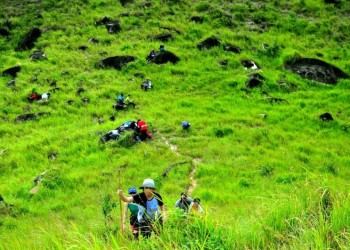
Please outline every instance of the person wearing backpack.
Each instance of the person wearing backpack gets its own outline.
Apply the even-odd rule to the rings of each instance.
[[[141,193],[133,195],[135,196],[126,197],[120,188],[117,192],[120,198],[125,202],[133,202],[139,205],[141,209],[139,209],[138,214],[138,221],[141,234],[144,238],[149,238],[153,232],[159,235],[159,230],[166,219],[166,212],[164,203],[160,194],[154,192],[155,188],[154,180],[150,179],[145,179],[140,187],[144,191]]]
[[[190,197],[188,197],[186,193],[181,193],[181,195],[180,199],[176,201],[175,206],[177,208],[181,209],[185,212],[187,213],[189,210],[189,208],[191,204],[193,201],[194,200]]]
[[[123,220],[123,231],[127,230],[126,229],[126,218],[128,213],[128,209],[130,212],[129,225],[135,240],[137,240],[139,237],[139,225],[137,220],[138,210],[139,212],[139,207],[137,204],[127,202],[129,203],[125,203],[124,209]],[[130,189],[129,187],[128,194],[131,196],[133,196],[137,194],[137,191],[135,187],[131,187]]]

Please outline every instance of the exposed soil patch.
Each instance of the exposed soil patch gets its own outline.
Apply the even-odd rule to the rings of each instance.
[[[197,181],[194,177],[196,172],[198,163],[202,160],[199,158],[197,158],[192,160],[192,166],[190,174],[189,173],[190,184],[186,189],[186,193],[189,195],[191,195],[197,186]],[[164,139],[165,144],[169,146],[172,151],[177,155],[180,155],[178,151],[176,146],[171,144],[167,139],[162,136],[163,141]],[[173,167],[177,165],[186,163],[188,162],[179,162],[181,163],[176,163],[171,165],[164,171],[163,176],[166,176],[172,167]]]

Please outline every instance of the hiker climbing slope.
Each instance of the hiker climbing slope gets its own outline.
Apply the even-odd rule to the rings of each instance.
[[[164,203],[160,194],[154,192],[155,188],[155,182],[151,179],[145,179],[140,187],[143,191],[143,192],[130,197],[126,197],[120,188],[117,193],[124,202],[133,202],[139,205],[144,209],[139,210],[138,215],[138,221],[140,224],[140,231],[143,237],[147,238],[151,236],[152,232],[159,234],[159,230],[161,229],[163,221],[167,220],[166,219],[166,212]]]
[[[129,225],[132,232],[134,236],[134,239],[138,239],[139,235],[139,224],[137,219],[137,215],[139,210],[139,206],[136,204],[127,202],[124,207],[123,222],[123,231],[127,230],[126,229],[126,218],[128,213],[128,209],[130,212]],[[129,187],[128,194],[131,196],[133,196],[137,194],[137,191],[135,187],[131,187],[130,189]]]

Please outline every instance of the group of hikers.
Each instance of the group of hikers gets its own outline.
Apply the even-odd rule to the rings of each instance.
[[[122,91],[115,99],[116,103],[112,106],[116,109],[123,109],[129,106],[130,105],[135,108],[136,106],[136,105],[133,99],[131,99],[131,95],[129,93],[126,98],[124,98],[124,94]]]
[[[147,60],[148,62],[152,62],[156,56],[156,53],[154,49],[152,49],[149,54],[148,53]],[[165,47],[164,45],[160,45],[159,50],[160,53],[165,51]]]
[[[161,195],[154,190],[156,189],[154,180],[150,179],[145,179],[139,189],[142,189],[142,193],[138,193],[136,188],[132,187],[128,189],[128,196],[124,195],[121,189],[117,191],[120,198],[125,202],[123,216],[123,223],[122,230],[125,231],[127,227],[126,224],[128,211],[130,211],[129,226],[135,240],[139,239],[140,233],[145,238],[149,238],[153,232],[157,235],[159,235],[161,229],[164,221],[166,221],[167,217],[165,206]],[[176,201],[175,206],[176,209],[181,209],[186,214],[197,212],[200,213],[204,212],[199,198],[191,199],[193,198],[187,196],[186,193],[181,193],[180,199]]]
[[[29,94],[28,99],[29,102],[33,102],[35,100],[48,100],[50,97],[50,93],[48,92],[41,94],[37,93],[36,89],[34,89],[36,88],[32,89],[31,93]]]
[[[146,140],[147,139],[151,139],[153,135],[152,134],[149,130],[146,121],[142,120],[143,119],[139,119],[135,122],[136,121],[127,121],[122,124],[116,128],[107,132],[102,138],[101,136],[100,142],[105,142],[111,140],[119,140],[120,135],[126,130],[134,131],[133,132],[133,139],[138,142],[141,142]]]

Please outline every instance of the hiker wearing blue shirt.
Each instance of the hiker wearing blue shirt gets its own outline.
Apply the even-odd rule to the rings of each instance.
[[[194,200],[190,197],[188,197],[186,193],[181,193],[181,195],[180,199],[176,201],[175,206],[176,208],[180,208],[181,209],[185,212],[188,212],[190,206],[193,201]]]
[[[117,104],[122,105],[124,105],[124,94],[122,93],[115,98],[115,99],[117,102]]]
[[[185,129],[185,130],[190,128],[191,124],[189,122],[185,121],[183,121],[182,124],[182,128]]]
[[[138,221],[141,234],[145,238],[149,238],[154,231],[158,235],[160,227],[161,229],[162,224],[166,219],[166,215],[165,206],[162,199],[161,195],[155,192],[155,185],[154,180],[150,179],[145,179],[142,186],[139,188],[143,190],[143,192],[127,198],[119,188],[118,194],[124,202],[133,202],[139,205],[143,209],[139,209],[138,214]]]

